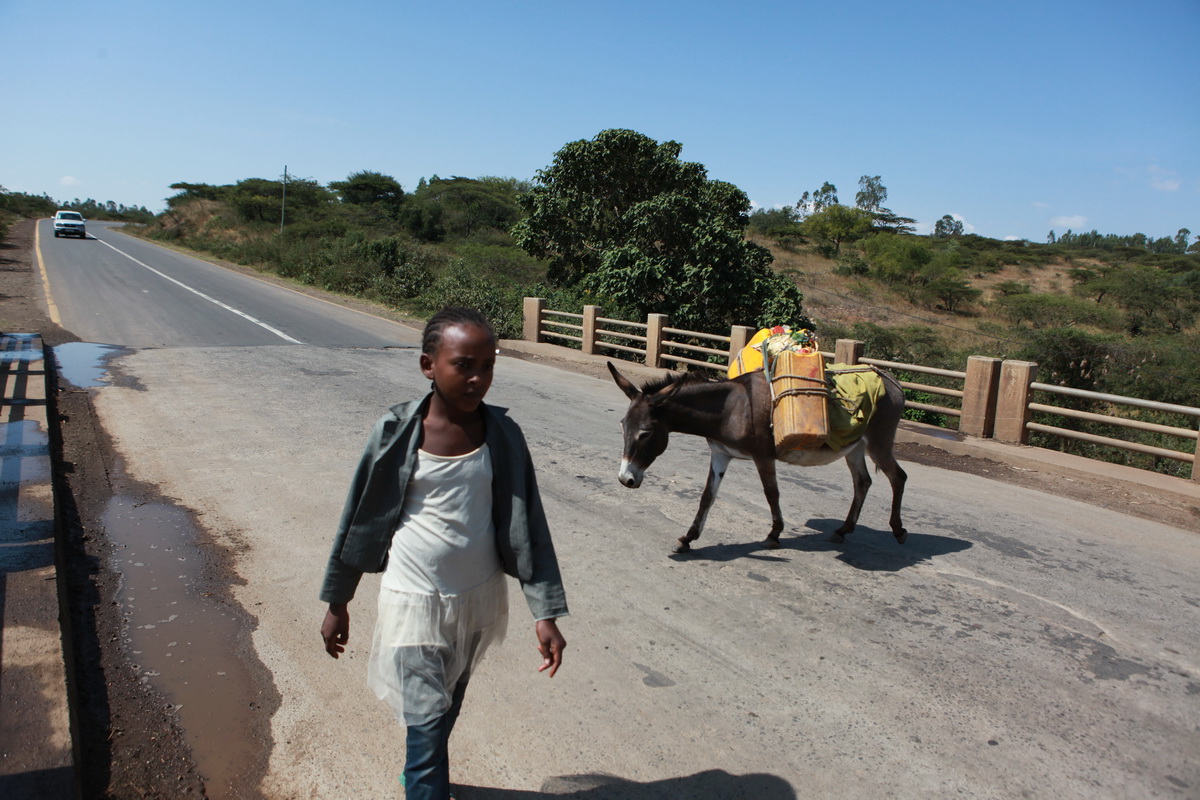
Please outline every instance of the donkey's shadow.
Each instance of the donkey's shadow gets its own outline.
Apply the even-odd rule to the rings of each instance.
[[[834,532],[842,524],[841,520],[826,518],[809,519],[806,526],[814,532],[781,540],[784,547],[817,552],[838,552],[837,559],[853,567],[866,571],[896,572],[931,560],[935,557],[969,549],[973,545],[969,540],[932,534],[909,533],[904,545],[897,543],[890,531],[883,531],[860,525],[841,542],[833,541]]]
[[[910,533],[904,545],[898,544],[890,531],[881,531],[860,525],[842,542],[833,541],[834,531],[842,524],[842,520],[814,518],[807,522],[808,532],[781,536],[778,549],[767,549],[761,540],[732,543],[720,542],[713,545],[694,547],[686,553],[670,555],[671,560],[683,562],[694,561],[728,562],[743,559],[773,562],[786,562],[794,560],[788,551],[816,553],[835,552],[837,559],[857,569],[866,571],[895,572],[930,561],[934,557],[962,551],[973,546],[969,540],[930,534]]]

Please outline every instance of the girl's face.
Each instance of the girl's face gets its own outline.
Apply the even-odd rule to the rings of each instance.
[[[451,412],[472,413],[476,411],[491,386],[496,358],[496,342],[488,331],[475,325],[457,324],[445,328],[442,333],[440,345],[433,355],[422,353],[420,360],[423,374],[434,382],[438,394]]]

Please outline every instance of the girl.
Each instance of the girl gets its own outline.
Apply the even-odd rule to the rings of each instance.
[[[505,572],[519,579],[533,616],[542,672],[557,673],[565,644],[555,619],[568,614],[558,566],[539,495],[531,459],[521,429],[500,409],[482,403],[491,383],[497,353],[495,333],[483,315],[471,309],[449,306],[432,317],[425,327],[420,363],[423,374],[432,381],[432,391],[422,400],[396,405],[376,423],[353,480],[327,566],[320,599],[330,604],[320,631],[328,653],[336,659],[349,641],[349,603],[364,572],[383,572],[378,603],[378,616],[368,667],[368,683],[407,726],[404,782],[409,800],[446,800],[449,796],[448,740],[461,707],[468,679],[487,648],[503,639],[507,623]]]

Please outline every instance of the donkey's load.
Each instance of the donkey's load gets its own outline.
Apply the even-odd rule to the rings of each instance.
[[[881,396],[885,390],[883,380],[875,367],[832,364],[827,368],[812,330],[781,325],[760,330],[740,352],[727,371],[731,379],[750,372],[763,370],[768,383],[772,404],[771,422],[776,449],[782,459],[784,453],[801,450],[816,450],[826,447],[837,450],[852,444],[862,436]]]
[[[768,374],[773,404],[772,421],[775,444],[778,451],[817,449],[825,445],[829,437],[828,392],[825,376],[824,361],[820,353],[801,353],[785,349],[772,359]]]

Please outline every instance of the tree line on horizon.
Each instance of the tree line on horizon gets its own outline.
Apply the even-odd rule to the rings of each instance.
[[[39,195],[10,191],[0,185],[0,212],[14,217],[37,218],[53,216],[57,210],[67,210],[78,211],[87,219],[107,220],[145,223],[153,221],[155,217],[154,213],[143,207],[126,206],[111,200],[104,202],[100,202],[90,198],[83,200],[76,198],[70,201],[57,201],[45,194]]]

